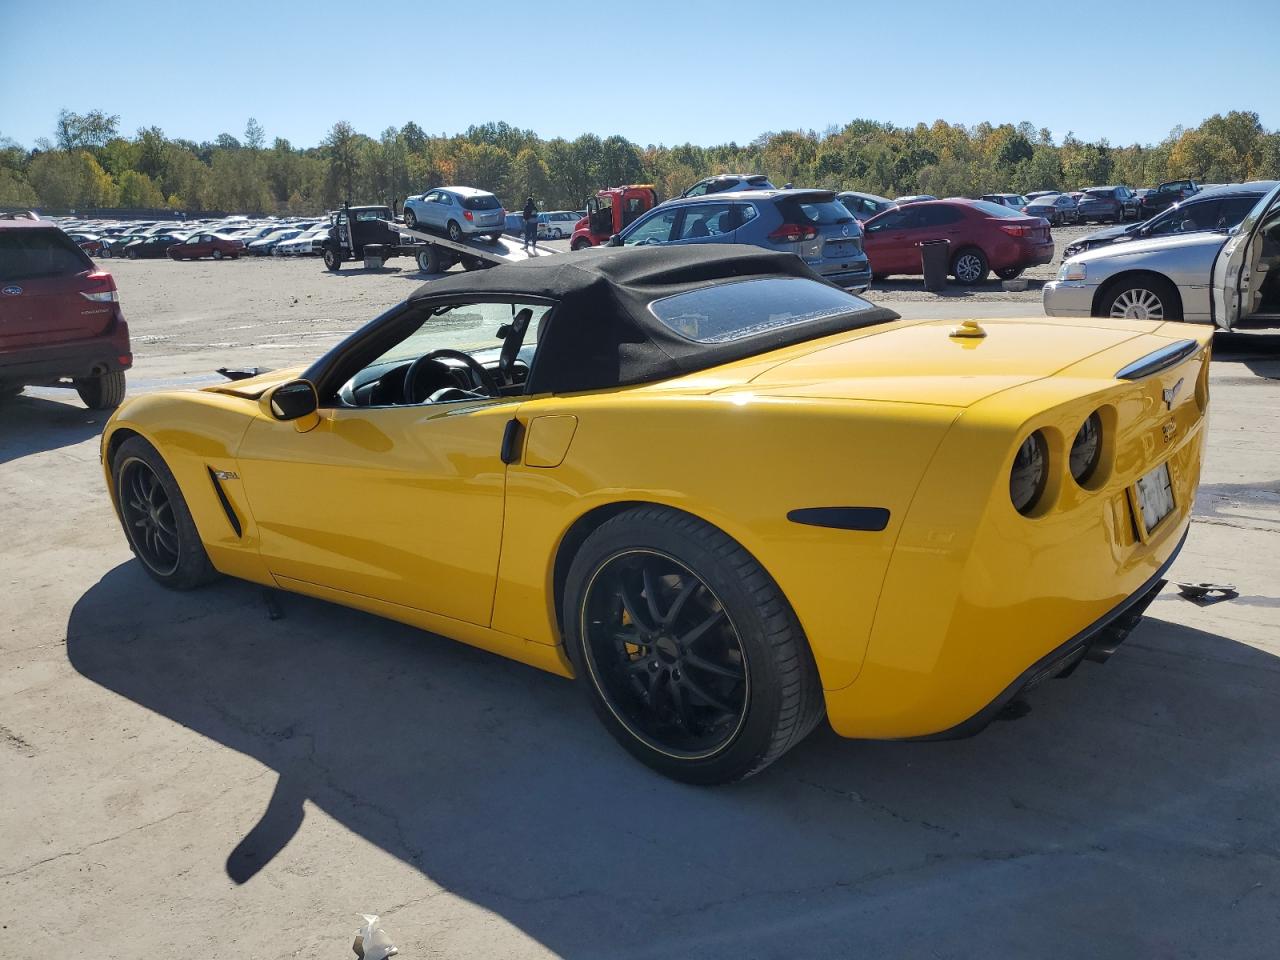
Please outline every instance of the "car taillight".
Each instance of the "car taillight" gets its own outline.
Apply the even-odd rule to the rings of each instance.
[[[815,239],[817,235],[816,227],[804,224],[786,223],[776,229],[767,236],[773,242],[783,243],[792,242],[801,242]]]
[[[1010,235],[1017,237],[1026,237],[1031,236],[1035,228],[1031,226],[1017,225],[1007,225],[1001,224],[1000,229]]]
[[[463,214],[465,219],[469,221],[473,221],[474,217],[472,212],[466,209]]]
[[[115,283],[111,275],[104,272],[90,273],[85,279],[90,289],[81,291],[82,296],[91,301],[100,302],[118,302],[119,298]]]

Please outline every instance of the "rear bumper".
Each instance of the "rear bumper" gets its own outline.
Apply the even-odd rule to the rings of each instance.
[[[842,287],[857,289],[866,289],[871,284],[872,274],[869,263],[864,257],[861,267],[848,270],[827,268],[819,270],[823,278]]]
[[[1159,571],[1136,591],[1102,617],[1031,665],[986,706],[966,720],[944,731],[911,739],[928,741],[966,738],[978,734],[990,724],[1011,701],[1046,680],[1068,675],[1084,658],[1104,663],[1138,624],[1147,608],[1168,582],[1163,577],[1182,549],[1189,533],[1189,526]]]
[[[127,325],[122,321],[117,321],[110,333],[96,338],[0,353],[0,383],[11,384],[36,385],[64,378],[84,378],[127,369],[133,364]]]

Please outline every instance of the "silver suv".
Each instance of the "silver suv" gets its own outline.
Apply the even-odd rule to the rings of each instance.
[[[461,242],[464,238],[486,235],[491,242],[497,242],[501,237],[505,224],[506,213],[498,199],[494,194],[471,187],[451,186],[434,189],[424,194],[407,198],[404,205],[405,226],[412,230],[422,226],[444,234],[454,242]]]
[[[803,189],[738,191],[688,199],[678,198],[654,208],[608,241],[611,246],[679,245],[702,243],[744,243],[798,255],[818,273],[838,285],[861,292],[869,287],[872,276],[869,261],[863,249],[861,225],[832,191]]]

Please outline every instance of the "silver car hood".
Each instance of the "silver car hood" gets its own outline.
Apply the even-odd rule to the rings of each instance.
[[[1214,248],[1220,247],[1228,238],[1226,234],[1209,231],[1116,243],[1080,253],[1069,260],[1094,262],[1145,255],[1150,252],[1157,252],[1199,247]]]

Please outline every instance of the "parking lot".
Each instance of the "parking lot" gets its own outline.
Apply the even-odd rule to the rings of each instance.
[[[822,729],[764,774],[739,786],[701,790],[660,779],[616,749],[571,683],[409,628],[298,596],[280,596],[278,620],[258,587],[230,580],[187,595],[162,591],[134,563],[103,490],[97,440],[106,416],[85,411],[71,394],[33,388],[0,411],[0,582],[5,590],[0,679],[0,908],[8,956],[344,957],[360,912],[381,914],[403,957],[586,957],[959,956],[1138,957],[1271,956],[1280,928],[1280,759],[1274,738],[1280,704],[1280,333],[1253,331],[1219,336],[1211,376],[1210,440],[1192,533],[1171,577],[1235,585],[1237,598],[1198,606],[1168,587],[1112,661],[1034,690],[1027,715],[968,740],[934,743],[853,743]],[[379,272],[327,273],[316,259],[111,263],[137,352],[130,392],[213,381],[214,367],[301,364],[409,292],[424,279],[408,259]],[[1030,290],[1006,294],[997,283],[925,295],[918,280],[889,281],[870,295],[909,317],[1041,314],[1039,287],[1061,258],[1029,272]],[[1089,228],[1055,229],[1058,248]]]

